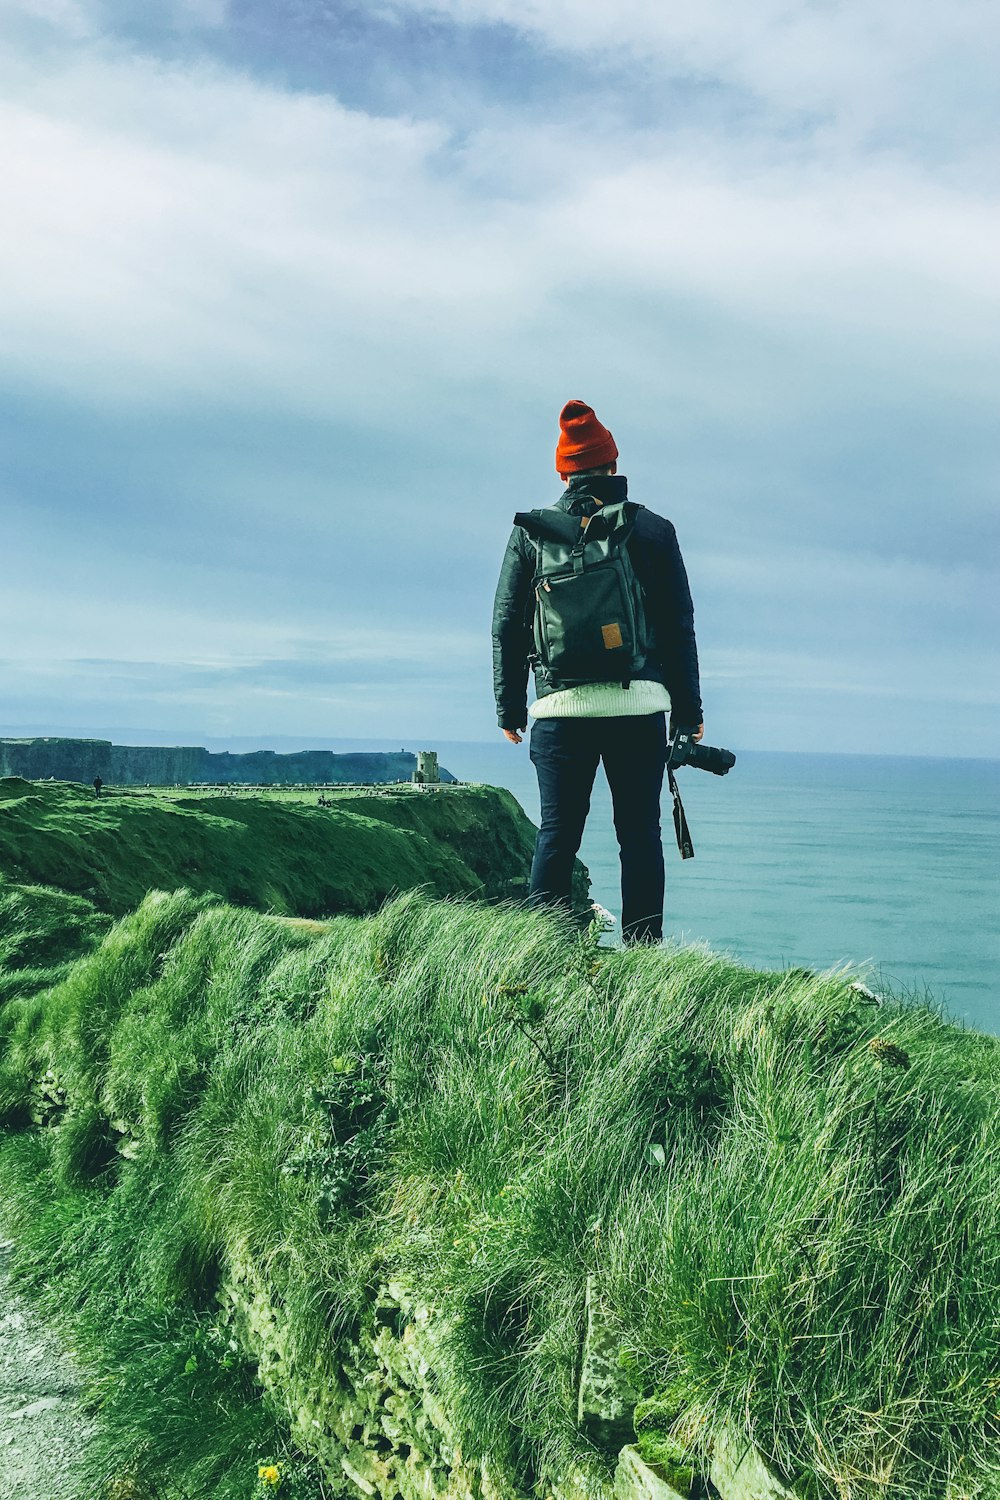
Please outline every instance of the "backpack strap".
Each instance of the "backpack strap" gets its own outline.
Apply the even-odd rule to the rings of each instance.
[[[602,506],[589,518],[587,530],[597,536],[608,537],[617,533],[620,546],[627,542],[633,530],[637,514],[642,507],[635,502],[626,500]]]
[[[587,537],[587,525],[580,522],[582,518],[568,515],[554,507],[515,514],[514,521],[536,545],[536,567],[535,586],[543,572],[543,546],[545,541],[555,542],[569,548],[575,572],[582,572],[584,565],[584,553]]]
[[[586,528],[581,528],[580,518],[571,516],[554,508],[516,513],[513,519],[515,525],[521,527],[529,537],[535,540],[541,539],[559,542],[573,547],[580,539],[582,530],[585,534]]]

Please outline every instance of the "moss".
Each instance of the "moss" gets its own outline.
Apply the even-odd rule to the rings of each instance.
[[[642,1460],[659,1473],[682,1494],[690,1494],[695,1483],[696,1471],[691,1459],[691,1447],[676,1436],[678,1422],[688,1402],[689,1394],[682,1381],[675,1381],[659,1393],[638,1403],[633,1414],[633,1420],[637,1446]]]

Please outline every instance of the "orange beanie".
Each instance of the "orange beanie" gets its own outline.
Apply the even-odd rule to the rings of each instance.
[[[582,401],[572,400],[565,405],[560,415],[560,435],[556,450],[556,471],[561,475],[610,465],[618,456],[618,450],[611,432],[599,421],[591,407]]]

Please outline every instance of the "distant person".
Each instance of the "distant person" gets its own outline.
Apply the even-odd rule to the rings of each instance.
[[[508,542],[495,597],[493,621],[494,683],[499,725],[508,740],[519,745],[531,717],[530,756],[538,776],[541,815],[529,882],[530,903],[570,908],[573,867],[581,842],[598,764],[602,761],[610,787],[621,862],[623,942],[659,943],[663,932],[664,862],[660,827],[660,796],[668,755],[667,715],[700,742],[704,731],[691,594],[674,527],[669,520],[627,500],[627,478],[617,473],[618,449],[611,433],[583,401],[571,401],[562,409],[555,467],[567,487],[553,507],[519,514]],[[527,701],[528,666],[533,666],[536,698],[529,711]]]
[[[98,775],[93,779],[93,785],[96,797],[100,797],[102,792],[103,784],[102,778]]]

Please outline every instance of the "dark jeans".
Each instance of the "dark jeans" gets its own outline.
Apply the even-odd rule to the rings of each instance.
[[[530,739],[530,755],[538,777],[542,816],[534,853],[529,890],[529,903],[569,907],[573,866],[581,841],[598,764],[603,762],[611,793],[622,868],[622,935],[625,942],[659,942],[663,935],[664,863],[660,829],[660,797],[667,755],[666,717],[664,713],[627,717],[534,719]]]

